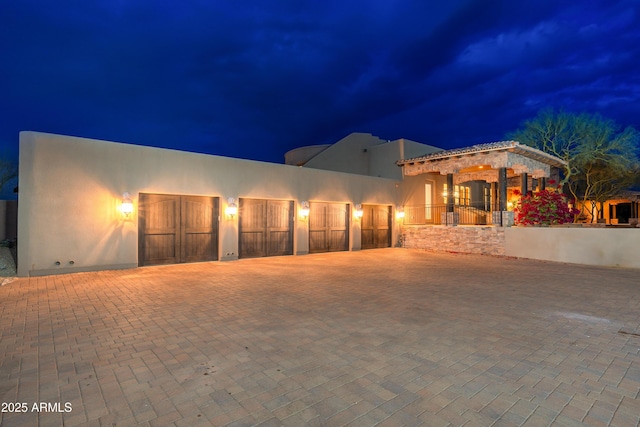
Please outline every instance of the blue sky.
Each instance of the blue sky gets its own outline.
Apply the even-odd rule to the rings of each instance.
[[[353,1],[247,0],[241,2],[204,0],[161,1],[87,0],[23,0],[2,2],[0,14],[0,151],[16,157],[19,130],[34,130],[282,163],[284,152],[299,146],[334,142],[354,131],[369,132],[384,139],[407,138],[448,149],[501,139],[544,107],[564,108],[569,111],[599,113],[625,126],[640,128],[640,1],[465,0],[429,1],[381,0]]]

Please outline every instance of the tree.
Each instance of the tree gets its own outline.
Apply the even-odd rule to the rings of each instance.
[[[613,121],[596,114],[575,114],[562,111],[556,112],[552,109],[546,109],[539,112],[536,118],[524,122],[521,128],[507,137],[548,153],[567,161],[567,165],[563,170],[561,184],[580,205],[583,210],[589,208],[593,221],[599,216],[598,205],[612,198],[620,197],[636,180],[640,169],[639,150],[640,134],[632,126],[622,129]]]
[[[12,180],[17,177],[18,171],[17,167],[14,162],[10,161],[7,157],[0,157],[0,193],[1,193],[5,185]]]

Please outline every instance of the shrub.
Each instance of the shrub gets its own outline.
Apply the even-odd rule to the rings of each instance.
[[[573,222],[574,216],[580,212],[576,209],[569,207],[568,201],[565,195],[557,191],[547,189],[533,193],[530,193],[522,196],[515,208],[515,224],[529,226],[534,225],[551,225],[569,223]],[[520,195],[518,191],[513,194]]]

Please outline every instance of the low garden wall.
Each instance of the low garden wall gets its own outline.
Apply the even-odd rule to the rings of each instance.
[[[439,226],[407,225],[402,227],[403,247],[439,251],[508,256],[551,261],[613,267],[640,268],[640,228],[623,228],[553,227],[504,227],[482,226]]]
[[[511,227],[505,229],[505,255],[510,256],[560,262],[605,266],[615,266],[631,268],[640,268],[640,228],[575,228],[555,227]]]
[[[406,225],[402,229],[404,247],[440,251],[495,255],[505,255],[505,227],[481,226],[440,226]]]

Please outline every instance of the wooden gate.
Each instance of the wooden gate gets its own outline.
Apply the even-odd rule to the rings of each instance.
[[[259,257],[283,255],[293,255],[293,201],[253,199],[241,198],[239,202],[239,258]]]
[[[379,205],[363,205],[363,214],[361,226],[361,249],[383,248],[391,246],[391,215],[392,211],[391,206]]]
[[[337,203],[310,202],[309,223],[309,252],[313,253],[337,251],[347,251],[349,239],[349,205]]]
[[[139,213],[139,266],[191,262],[218,260],[218,197],[147,194],[140,194]]]

